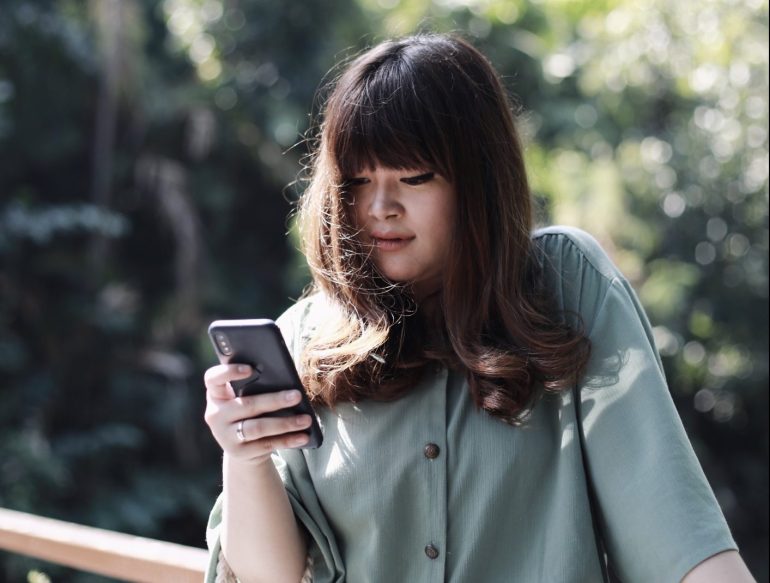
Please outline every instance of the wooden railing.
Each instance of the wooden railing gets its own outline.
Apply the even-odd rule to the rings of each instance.
[[[0,508],[0,549],[37,558],[82,570],[128,581],[153,583],[162,582],[202,582],[208,558],[206,550],[71,523]]]

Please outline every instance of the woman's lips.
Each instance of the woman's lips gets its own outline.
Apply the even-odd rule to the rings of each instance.
[[[372,242],[374,247],[382,251],[397,251],[407,246],[415,237],[408,237],[402,238],[396,237],[380,238],[372,236]]]

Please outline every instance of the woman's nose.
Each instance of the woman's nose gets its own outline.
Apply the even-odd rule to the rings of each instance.
[[[369,215],[378,220],[384,220],[401,216],[403,212],[403,207],[399,202],[392,185],[382,184],[376,186],[368,209]]]

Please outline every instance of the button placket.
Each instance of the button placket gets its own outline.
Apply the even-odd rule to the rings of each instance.
[[[447,368],[440,368],[434,378],[430,393],[430,404],[431,412],[430,421],[425,425],[427,439],[422,446],[422,455],[429,479],[430,498],[426,503],[431,510],[426,532],[427,538],[424,542],[423,552],[430,565],[430,583],[441,583],[445,580],[446,556],[442,550],[446,540],[447,532],[447,459],[446,451],[447,431],[447,385],[449,377]]]

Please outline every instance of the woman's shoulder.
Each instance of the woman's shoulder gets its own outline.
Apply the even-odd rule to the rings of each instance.
[[[561,277],[573,277],[579,272],[585,277],[593,275],[609,283],[623,275],[610,258],[600,243],[589,233],[581,229],[569,226],[556,225],[537,229],[533,233],[532,238],[535,245],[536,251],[544,265],[552,267]]]
[[[324,321],[328,321],[333,306],[322,293],[314,292],[299,299],[287,309],[277,318],[276,322],[292,352],[299,348],[300,344],[308,339],[312,334]]]
[[[542,283],[551,294],[556,305],[561,311],[578,315],[586,327],[590,329],[610,291],[615,287],[627,288],[627,282],[622,273],[599,242],[590,234],[578,228],[562,226],[552,226],[540,229],[533,233],[533,247]]]
[[[287,328],[293,328],[301,323],[306,317],[314,302],[315,294],[303,297],[297,300],[282,313],[276,320],[276,324],[283,330]]]

